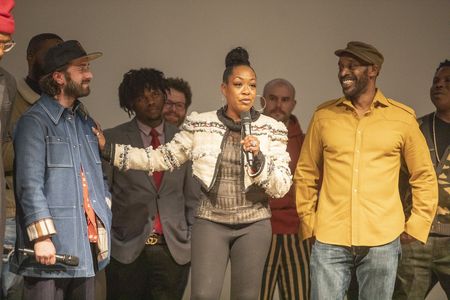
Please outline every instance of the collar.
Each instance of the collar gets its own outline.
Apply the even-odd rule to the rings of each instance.
[[[300,124],[295,116],[291,114],[287,125],[288,132],[288,136],[289,138],[300,135],[304,135],[303,134]]]
[[[152,127],[149,126],[141,122],[136,118],[137,125],[139,130],[144,134],[147,136],[150,136],[150,134]],[[159,136],[162,136],[164,131],[164,121],[163,121],[156,127],[154,127],[154,128],[157,132]]]
[[[218,118],[226,127],[232,131],[241,131],[241,123],[239,122],[235,122],[230,118],[226,115],[227,105],[226,105],[222,107],[216,112]],[[250,111],[250,115],[252,120],[252,122],[254,122],[259,119],[260,116],[260,112],[259,112],[252,107]]]
[[[87,121],[89,115],[85,107],[78,99],[75,101],[73,109],[67,109],[60,105],[56,99],[44,93],[43,93],[41,97],[39,102],[42,107],[47,114],[53,122],[54,124],[58,124],[59,121],[65,110],[73,114],[78,114]]]
[[[392,106],[392,105],[384,95],[379,88],[377,90],[371,105],[371,108],[386,107]],[[338,101],[334,104],[337,106],[345,106],[349,107],[354,108],[354,107],[352,103],[348,98],[342,97],[338,99]]]

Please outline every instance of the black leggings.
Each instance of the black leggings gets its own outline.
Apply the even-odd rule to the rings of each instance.
[[[219,299],[221,292],[227,265],[229,258],[231,263],[231,299],[247,299],[252,300],[257,299],[260,291],[263,268],[271,242],[271,225],[269,219],[248,224],[234,225],[219,224],[203,219],[196,219],[193,226],[192,233],[191,285],[191,300],[205,299],[210,300]]]

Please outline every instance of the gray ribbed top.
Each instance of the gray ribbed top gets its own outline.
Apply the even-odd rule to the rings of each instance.
[[[202,193],[198,210],[197,217],[210,220],[218,223],[233,224],[249,223],[260,220],[270,218],[270,211],[268,207],[268,199],[262,188],[253,186],[245,193],[243,189],[243,174],[244,170],[241,163],[240,136],[240,132],[229,131],[228,135],[225,138],[221,161],[218,167],[218,172],[216,180],[211,190],[207,193]]]

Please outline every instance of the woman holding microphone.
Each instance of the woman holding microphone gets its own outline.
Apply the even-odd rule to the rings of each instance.
[[[231,299],[257,299],[260,290],[262,271],[271,241],[270,211],[267,197],[281,198],[289,190],[291,183],[291,175],[288,163],[290,158],[286,151],[287,131],[284,124],[261,114],[252,107],[256,97],[256,73],[250,65],[248,54],[245,49],[239,47],[230,51],[226,57],[226,65],[221,86],[222,93],[226,100],[226,105],[215,111],[203,113],[193,113],[186,118],[181,131],[170,142],[155,149],[151,147],[144,149],[133,148],[128,145],[110,144],[105,140],[101,132],[94,129],[98,136],[103,155],[112,164],[123,170],[129,169],[155,171],[173,170],[188,160],[193,161],[193,174],[201,184],[203,193],[201,197],[192,231],[191,288],[191,299],[219,299],[229,258],[231,262]],[[241,116],[244,112],[251,121],[251,125],[241,126]],[[251,165],[245,152],[250,152],[252,157]],[[251,127],[251,135],[247,130]]]

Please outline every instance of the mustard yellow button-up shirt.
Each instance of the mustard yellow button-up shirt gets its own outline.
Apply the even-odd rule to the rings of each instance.
[[[355,109],[350,100],[342,98],[325,103],[316,110],[308,130],[301,152],[294,178],[296,193],[297,210],[301,221],[300,229],[304,239],[315,235],[317,240],[329,244],[349,246],[372,246],[381,245],[391,242],[404,231],[422,242],[426,241],[437,206],[437,181],[425,140],[418,126],[413,109],[384,96],[378,89],[370,110],[362,117],[358,117]],[[398,190],[399,170],[403,161],[409,170],[413,196],[413,205],[412,214],[406,223]],[[323,179],[319,192],[319,179],[322,173]]]

